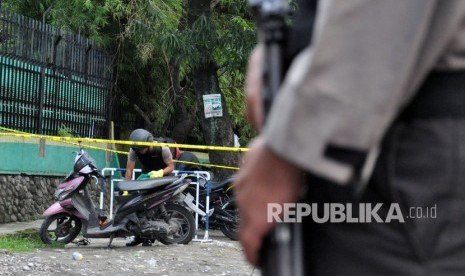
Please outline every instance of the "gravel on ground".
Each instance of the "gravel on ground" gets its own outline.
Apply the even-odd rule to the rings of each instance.
[[[121,275],[190,275],[260,275],[259,271],[255,269],[246,262],[240,244],[225,237],[218,231],[211,231],[210,236],[211,241],[205,242],[193,241],[186,245],[166,245],[156,242],[151,246],[125,247],[126,239],[114,239],[111,249],[107,247],[109,239],[89,239],[90,244],[85,246],[79,246],[75,244],[67,244],[64,249],[48,248],[43,248],[34,252],[20,253],[14,253],[0,249],[0,275],[110,275],[114,276]],[[74,260],[72,256],[75,251],[84,257],[80,260]]]

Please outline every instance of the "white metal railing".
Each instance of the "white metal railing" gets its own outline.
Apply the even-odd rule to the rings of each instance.
[[[105,168],[100,171],[103,176],[107,176],[106,172],[109,172],[111,177],[110,180],[110,196],[109,217],[110,221],[113,217],[114,201],[114,187],[116,182],[119,182],[125,180],[123,175],[123,178],[115,178],[115,172],[119,172],[121,173],[126,171],[126,169],[124,168]],[[102,192],[100,195],[100,209],[103,210],[103,208],[104,196]],[[134,169],[132,175],[132,180],[136,179],[135,178],[135,174],[142,171],[140,170],[142,169]]]
[[[195,212],[195,235],[192,241],[200,241],[204,242],[207,241],[211,241],[209,238],[209,217],[211,213],[209,209],[210,194],[211,186],[211,177],[209,172],[205,171],[174,171],[175,175],[182,173],[187,173],[190,175],[195,175],[197,180],[196,182],[191,182],[191,185],[196,185],[195,205],[192,204],[192,200],[186,196],[184,202],[191,210]],[[200,179],[203,177],[206,181],[205,186],[206,190],[205,211],[201,210],[200,208],[199,192],[200,194]],[[203,239],[198,239],[198,219],[199,215],[205,217],[205,231]]]

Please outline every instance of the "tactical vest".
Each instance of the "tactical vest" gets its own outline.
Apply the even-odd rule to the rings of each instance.
[[[139,161],[142,168],[142,173],[147,173],[151,171],[156,170],[164,169],[167,165],[163,160],[162,152],[162,148],[160,147],[151,147],[146,154],[141,154],[137,152],[136,153]]]

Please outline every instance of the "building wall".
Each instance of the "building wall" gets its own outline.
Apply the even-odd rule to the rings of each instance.
[[[42,213],[55,201],[54,194],[56,188],[64,179],[73,168],[74,162],[74,156],[73,152],[78,150],[79,146],[50,141],[43,141],[33,138],[21,138],[9,136],[0,136],[0,223],[5,223],[21,221],[27,221],[42,218]],[[91,149],[85,149],[96,162],[99,169],[108,168],[120,168],[115,154],[109,154],[103,150]],[[98,209],[99,201],[99,185],[90,185],[89,188]],[[107,179],[105,189],[105,210],[109,210],[109,179]],[[93,147],[106,148],[104,144],[94,144]]]
[[[58,176],[66,176],[73,168],[75,152],[81,148],[77,145],[72,145],[68,143],[49,141],[32,138],[8,136],[0,136],[0,174],[20,174],[35,175]],[[95,159],[98,168],[102,169],[106,167],[119,167],[118,161],[114,154],[106,152],[107,144],[98,144],[86,145],[82,144],[86,151]],[[90,145],[93,148],[85,148]]]

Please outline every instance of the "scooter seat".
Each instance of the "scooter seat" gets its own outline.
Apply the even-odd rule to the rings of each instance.
[[[223,189],[223,187],[224,187],[232,183],[233,182],[233,178],[231,177],[221,182],[217,182],[211,181],[210,182],[211,187],[210,185],[212,191]]]
[[[127,191],[144,190],[157,188],[172,183],[177,180],[179,179],[179,177],[173,176],[166,176],[168,177],[163,177],[159,178],[144,180],[127,180],[118,182],[117,186],[118,186],[119,190],[123,191]]]

